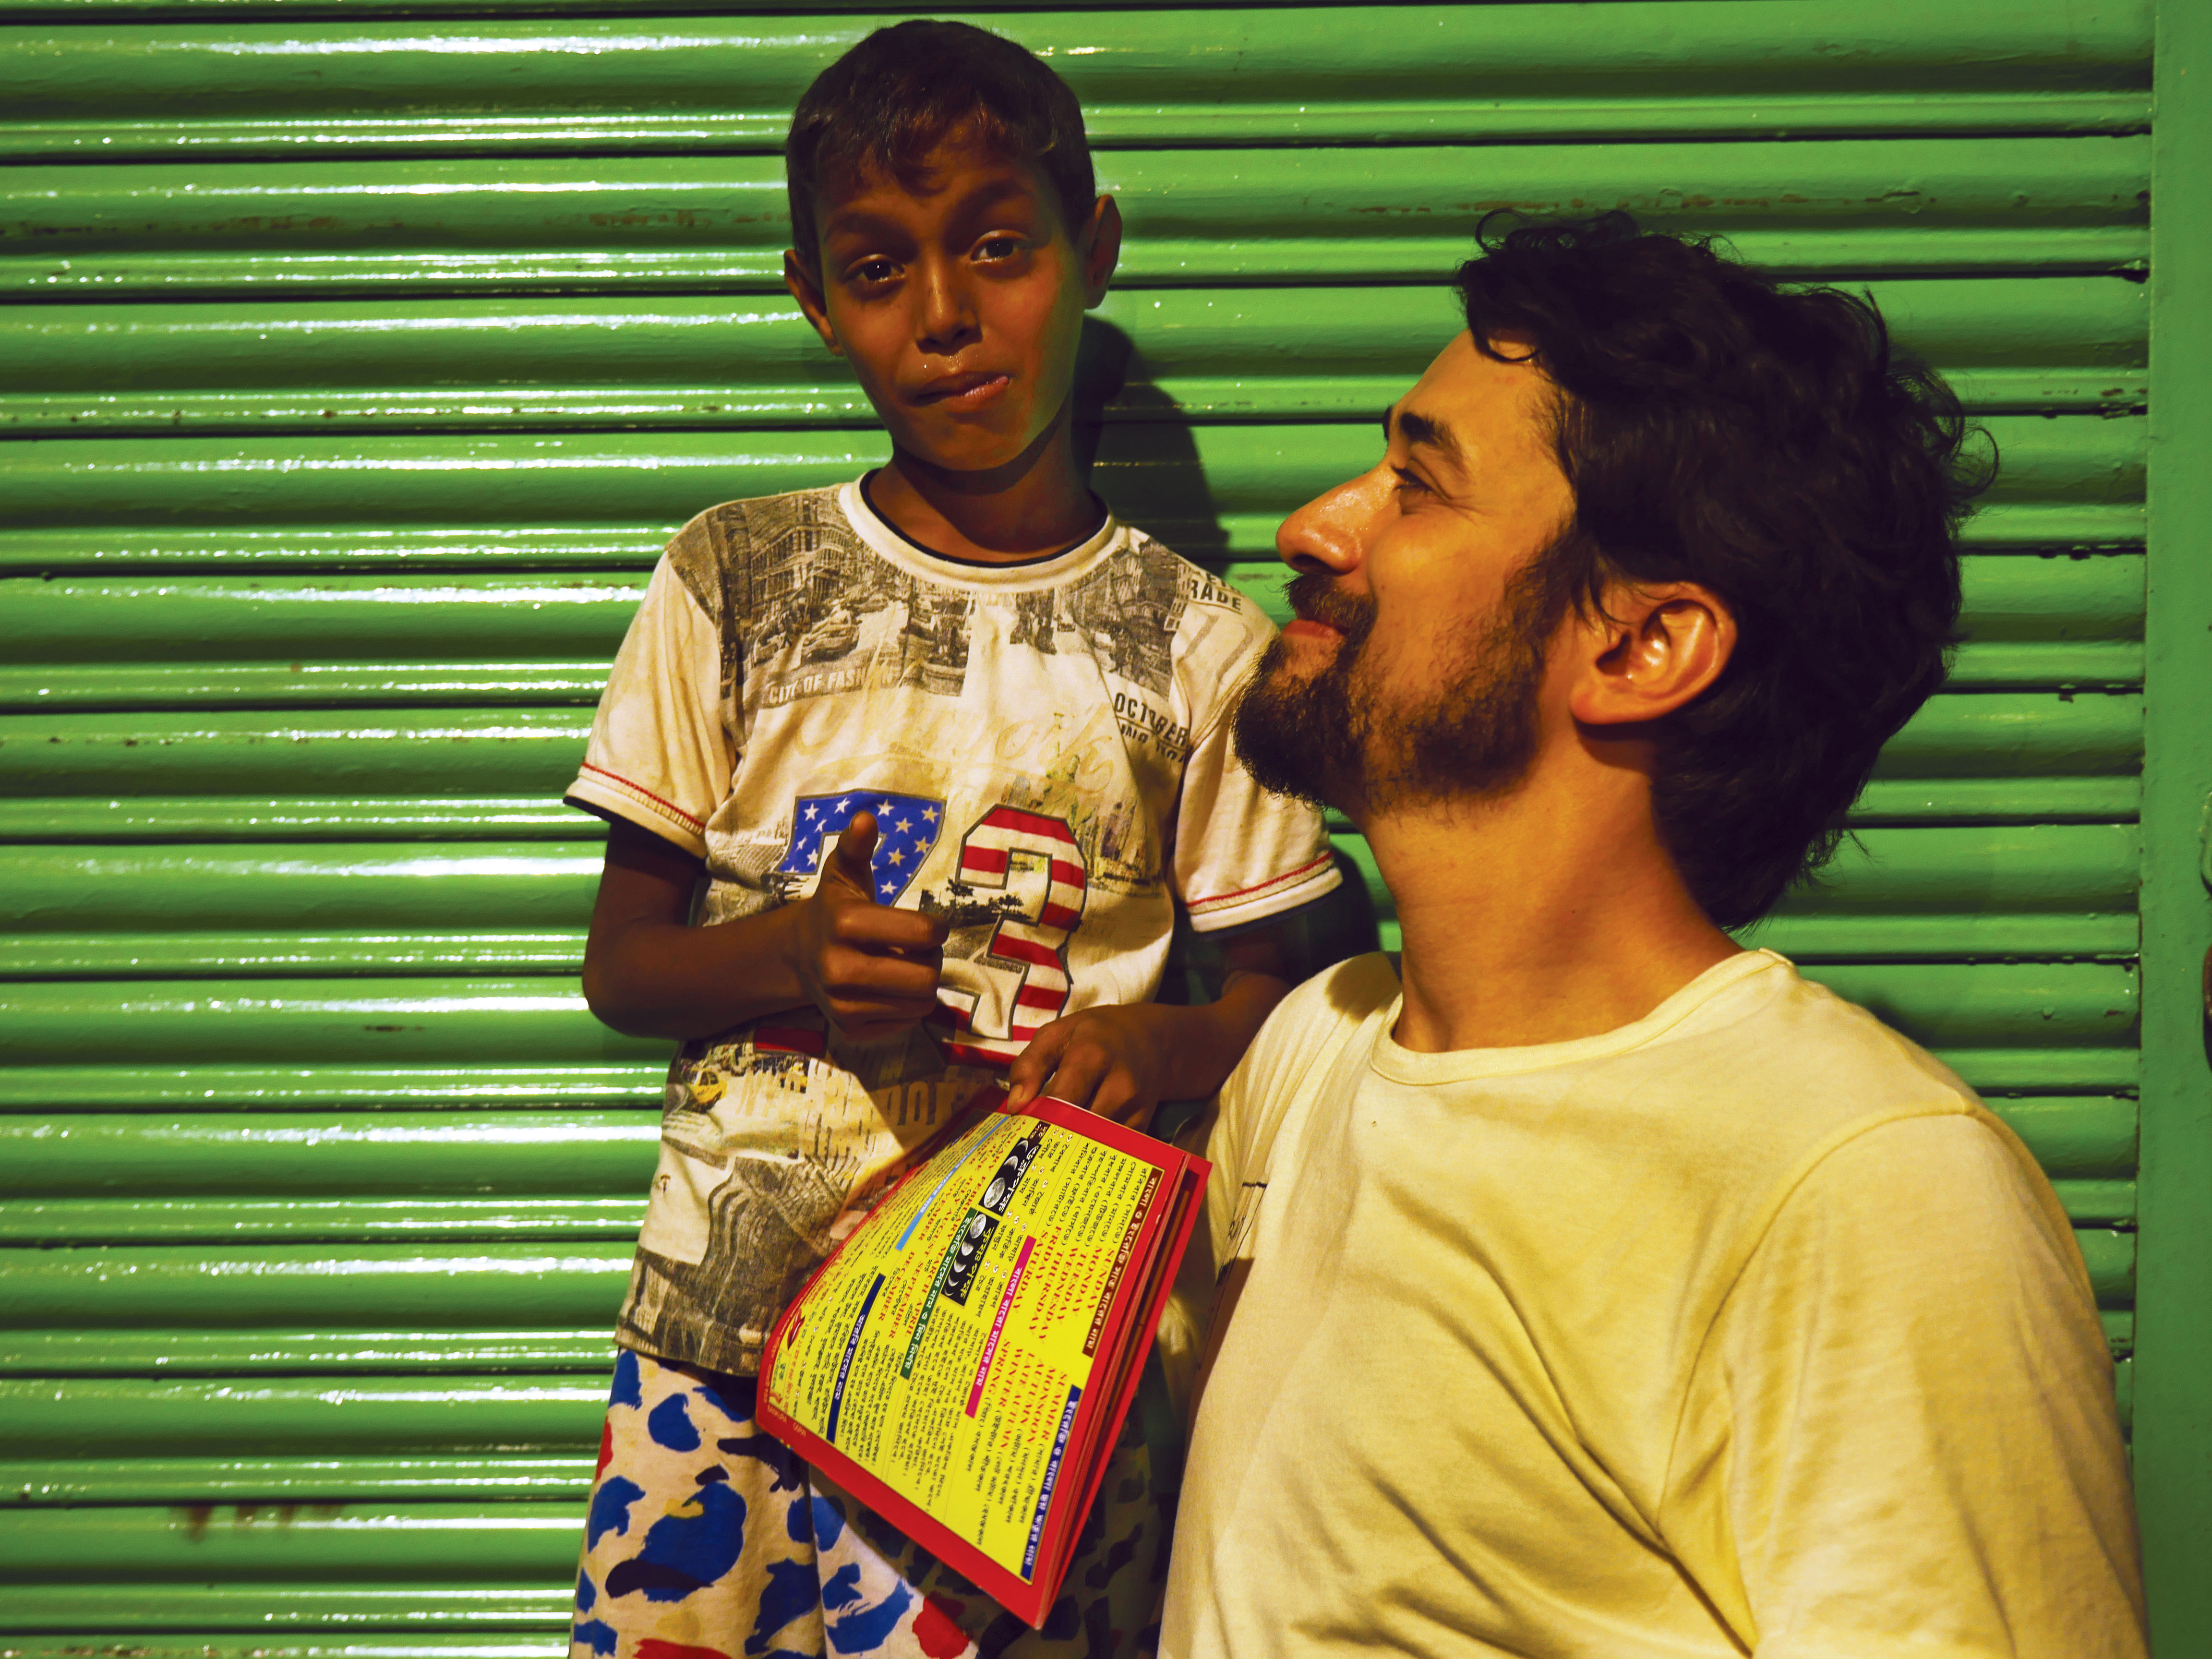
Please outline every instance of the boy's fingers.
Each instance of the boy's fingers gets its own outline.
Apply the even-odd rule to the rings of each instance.
[[[1150,1111],[1151,1103],[1146,1102],[1134,1079],[1126,1071],[1116,1071],[1109,1075],[1099,1086],[1090,1103],[1091,1110],[1121,1122],[1133,1123]]]
[[[823,884],[834,881],[866,897],[871,904],[877,902],[872,863],[878,830],[873,814],[864,811],[854,814],[842,830],[823,872]]]
[[[1097,1109],[1094,1097],[1113,1069],[1111,1056],[1095,1044],[1072,1045],[1048,1080],[1040,1085],[1040,1091],[1079,1106]]]
[[[840,906],[832,926],[836,937],[848,943],[892,948],[904,951],[929,951],[943,944],[950,931],[946,919],[888,907],[877,884],[872,862],[878,835],[875,816],[865,811],[854,814],[840,834],[826,861],[817,890],[836,888],[863,904]]]
[[[831,995],[860,1002],[873,999],[907,1001],[926,1007],[934,1001],[940,963],[934,951],[921,961],[891,953],[839,949],[825,962],[824,982]]]
[[[832,988],[825,1008],[841,1030],[852,1036],[865,1038],[889,1036],[911,1029],[934,1012],[937,1004],[933,977],[915,994],[865,985],[842,986]]]
[[[912,1029],[919,1021],[919,1015],[872,1005],[842,1007],[833,1002],[830,1012],[839,1030],[849,1037],[865,1042],[897,1034]]]
[[[945,941],[948,933],[944,919],[907,910],[889,908],[878,903],[867,907],[850,906],[836,917],[833,927],[836,938],[844,943],[865,948],[886,948],[910,953],[935,951]]]
[[[1064,1021],[1055,1021],[1043,1027],[1014,1060],[1009,1070],[1006,1108],[1016,1110],[1044,1092],[1044,1085],[1052,1078],[1073,1035]]]

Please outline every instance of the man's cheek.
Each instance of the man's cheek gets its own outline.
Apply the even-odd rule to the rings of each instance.
[[[1389,689],[1400,675],[1395,653],[1381,647],[1371,635],[1357,645],[1347,644],[1340,651],[1334,666],[1354,701],[1363,705],[1388,700]]]

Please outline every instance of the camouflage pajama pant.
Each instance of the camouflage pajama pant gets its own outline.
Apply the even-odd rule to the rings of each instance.
[[[755,1382],[623,1351],[619,1356],[587,1516],[569,1659],[829,1659],[830,1655],[932,1659],[1116,1659],[1153,1653],[1164,1585],[1179,1451],[1156,1363],[1151,1367],[1084,1528],[1060,1596],[1042,1631],[1035,1631],[809,1468],[754,1421]]]

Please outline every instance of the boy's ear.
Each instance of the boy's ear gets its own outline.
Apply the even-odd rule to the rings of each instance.
[[[818,281],[801,264],[794,249],[785,251],[783,276],[787,289],[826,347],[833,355],[844,356],[830,320]]]
[[[1103,194],[1097,198],[1076,241],[1084,274],[1085,308],[1095,307],[1103,302],[1118,262],[1122,240],[1122,223],[1115,198]]]

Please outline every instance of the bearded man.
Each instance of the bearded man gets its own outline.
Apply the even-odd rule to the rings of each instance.
[[[1296,611],[1237,714],[1237,748],[1263,784],[1338,807],[1364,831],[1397,903],[1403,958],[1360,957],[1308,982],[1279,1007],[1222,1094],[1212,1222],[1221,1299],[1182,1502],[1161,1652],[1170,1659],[1270,1659],[1358,1652],[1670,1659],[2141,1656],[2145,1647],[2137,1551],[2108,1353],[2068,1219],[2027,1150],[1954,1074],[1875,1018],[1729,937],[1828,854],[1882,744],[1940,684],[1960,603],[1955,526],[1976,487],[1955,404],[1932,375],[1893,356],[1874,307],[1834,290],[1788,291],[1711,252],[1613,217],[1510,230],[1459,273],[1468,325],[1388,416],[1382,460],[1297,513],[1279,533]]]

